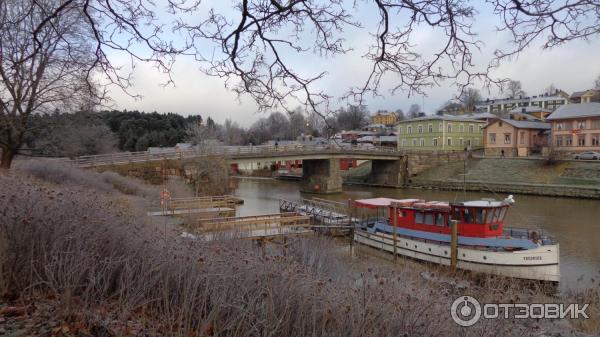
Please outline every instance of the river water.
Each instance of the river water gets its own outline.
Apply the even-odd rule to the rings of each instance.
[[[566,289],[592,285],[598,286],[600,279],[600,201],[594,200],[519,195],[515,195],[515,204],[510,210],[506,220],[506,226],[537,229],[541,229],[552,236],[560,244],[561,270],[561,288]],[[348,199],[356,199],[376,197],[411,198],[421,198],[427,200],[456,201],[490,198],[502,199],[507,196],[487,193],[419,190],[421,189],[398,189],[355,186],[344,186],[344,193],[332,195],[307,195],[299,193],[298,182],[256,178],[240,178],[234,195],[244,198],[244,205],[238,208],[238,215],[253,215],[279,212],[279,199],[294,200],[316,196],[320,198],[347,202]]]

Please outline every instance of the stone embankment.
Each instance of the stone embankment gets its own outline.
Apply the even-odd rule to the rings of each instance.
[[[456,162],[433,168],[411,178],[409,187],[434,189],[480,191],[491,192],[540,195],[600,199],[600,163],[590,162],[562,161],[550,163],[543,160],[535,160],[500,158],[488,159],[472,159],[466,162]]]

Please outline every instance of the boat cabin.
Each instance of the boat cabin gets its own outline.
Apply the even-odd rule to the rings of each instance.
[[[354,205],[359,208],[386,208],[390,210],[386,218],[389,224],[404,228],[422,231],[447,234],[451,234],[451,220],[458,220],[458,234],[462,236],[475,237],[490,237],[501,236],[503,232],[504,220],[510,203],[503,201],[482,200],[457,203],[452,203],[436,201],[426,201],[419,199],[403,199],[376,198],[370,199],[354,200]]]

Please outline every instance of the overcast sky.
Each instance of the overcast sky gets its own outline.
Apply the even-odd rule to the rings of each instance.
[[[135,84],[133,92],[142,95],[142,99],[135,100],[116,90],[111,90],[115,108],[121,109],[178,113],[184,115],[199,114],[204,118],[209,116],[221,124],[228,117],[245,127],[266,114],[257,112],[256,106],[249,97],[238,98],[235,94],[226,89],[221,79],[207,76],[200,72],[198,62],[181,56],[175,64],[172,76],[175,82],[174,86],[164,87],[160,85],[166,79],[148,64],[137,64],[133,73]],[[527,94],[535,95],[551,84],[568,92],[588,89],[600,74],[600,41],[576,41],[552,50],[543,51],[538,47],[527,50],[517,59],[500,67],[494,74],[500,77],[506,77],[521,81]],[[345,32],[346,45],[355,48],[353,52],[334,58],[327,58],[287,55],[287,60],[305,74],[314,74],[321,70],[327,70],[329,75],[319,83],[319,87],[338,97],[352,86],[361,85],[366,79],[370,65],[362,57],[371,38],[368,34],[369,22],[377,22],[377,12],[368,8],[360,8],[352,13],[362,22],[366,22],[366,30],[349,30]],[[393,110],[400,108],[406,111],[412,103],[424,104],[424,111],[431,114],[456,94],[456,89],[445,83],[440,86],[427,90],[427,97],[416,96],[408,97],[406,93],[388,94],[384,91],[385,97],[369,98],[365,101],[370,111],[374,112],[380,109]],[[478,8],[480,13],[474,25],[474,29],[485,44],[481,54],[475,55],[483,68],[487,63],[487,56],[495,49],[504,45],[509,39],[508,35],[494,31],[494,23],[498,20],[485,8]],[[437,46],[438,38],[427,31],[417,32],[413,42],[423,54],[431,53]],[[126,64],[128,60],[112,53],[111,58],[116,63]],[[482,91],[483,96],[497,97],[499,93]],[[389,86],[394,83],[394,78],[386,78]],[[212,6],[210,1],[204,1],[205,8]],[[230,10],[232,19],[237,15]],[[340,106],[347,104],[339,101]]]

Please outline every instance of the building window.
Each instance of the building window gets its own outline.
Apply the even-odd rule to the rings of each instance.
[[[467,147],[471,147],[471,139],[467,139],[466,142]]]
[[[496,134],[494,133],[490,133],[489,136],[489,140],[490,144],[496,144]]]
[[[577,128],[580,129],[586,129],[586,121],[584,120],[578,120],[577,123]]]
[[[600,134],[592,134],[591,136],[591,140],[592,146],[599,146],[600,144]]]
[[[403,130],[402,132],[403,129],[402,126],[399,126],[398,131],[399,134],[402,134]]]
[[[447,140],[447,144],[448,146],[452,146],[452,138],[448,138]]]
[[[407,128],[407,132],[408,134],[412,134],[412,126],[408,126]]]
[[[577,140],[577,145],[581,147],[585,146],[585,135],[578,135]]]
[[[438,132],[443,132],[443,122],[440,122],[438,125]]]
[[[416,147],[417,145],[417,139],[412,139],[412,143],[413,147]]]
[[[425,140],[424,139],[420,139],[420,146],[423,147],[425,146]]]
[[[555,138],[555,142],[557,147],[562,147],[563,145],[563,137],[561,136],[556,136]]]
[[[433,126],[434,125],[430,124],[428,126],[428,132],[431,133],[433,132]]]
[[[463,138],[459,138],[459,144],[460,146],[464,145],[464,139]]]
[[[520,133],[520,144],[523,145],[525,144],[525,133],[526,132],[522,131]]]
[[[452,132],[452,126],[449,122],[447,125],[447,132],[450,133]]]
[[[512,138],[511,140],[512,134],[508,133],[505,133],[504,136],[504,144],[511,144],[512,142]]]
[[[572,122],[574,121],[567,121],[564,126],[565,126],[565,130],[573,130],[574,123]]]
[[[474,126],[475,125],[471,124],[469,126],[469,133],[474,133]]]
[[[462,133],[464,132],[464,124],[460,124],[459,127],[459,132]]]
[[[432,145],[435,147],[439,146],[438,145],[438,139],[436,138],[435,137],[432,141]]]
[[[422,125],[418,125],[418,133],[423,133],[423,126]]]
[[[573,141],[572,136],[568,135],[570,136],[565,136],[564,141],[565,139],[565,146],[571,146],[573,145]]]
[[[404,139],[402,141],[402,147],[407,147],[407,141],[408,140]]]
[[[592,120],[591,127],[593,129],[600,129],[600,119],[595,119],[597,120]]]

